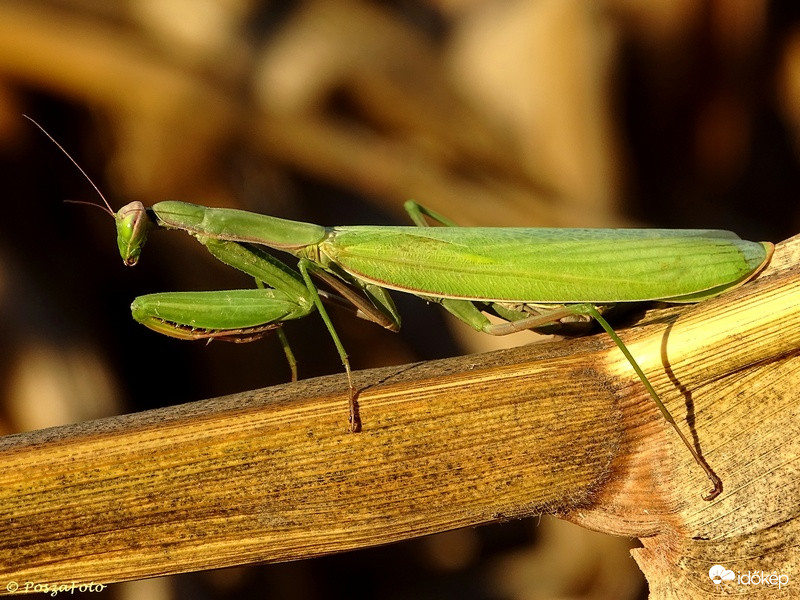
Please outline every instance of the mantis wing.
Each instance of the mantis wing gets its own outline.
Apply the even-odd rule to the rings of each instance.
[[[507,228],[337,227],[320,246],[321,251],[350,274],[380,286],[420,295],[495,302],[598,303],[649,301],[695,301],[718,293],[753,276],[770,258],[772,245],[741,240],[731,232],[715,230]]]

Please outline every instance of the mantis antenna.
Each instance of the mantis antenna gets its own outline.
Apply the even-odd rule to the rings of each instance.
[[[64,202],[75,204],[94,206],[115,217],[115,214],[109,203],[99,188],[83,169],[54,137],[50,134],[36,121],[32,118],[23,114],[23,116],[30,121],[50,139],[75,166],[95,190],[104,203],[104,206],[96,203],[78,200],[65,200]]]

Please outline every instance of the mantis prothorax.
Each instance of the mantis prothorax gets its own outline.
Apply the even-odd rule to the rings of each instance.
[[[347,356],[321,300],[352,304],[359,315],[396,331],[401,320],[387,290],[409,293],[437,303],[475,329],[498,336],[577,318],[597,321],[624,354],[663,415],[714,486],[703,498],[711,500],[721,492],[721,481],[686,438],[624,343],[601,314],[608,305],[645,302],[694,303],[712,298],[755,277],[768,264],[773,252],[772,243],[744,241],[732,232],[720,230],[516,228],[457,227],[451,221],[410,201],[405,206],[416,227],[348,226],[330,228],[233,209],[213,208],[168,200],[149,207],[134,201],[115,213],[103,197],[107,211],[115,217],[119,250],[125,265],[136,265],[149,232],[154,229],[181,230],[193,236],[219,260],[256,278],[258,289],[209,292],[151,294],[134,299],[131,309],[135,320],[161,333],[180,338],[215,338],[247,341],[283,324],[318,310],[336,346],[350,382],[350,422],[353,432],[360,428]],[[264,251],[264,246],[291,254],[298,258],[296,271]],[[333,294],[319,290],[311,277],[316,275],[332,286]],[[491,323],[485,312],[501,317],[505,322]],[[425,217],[438,221],[443,227],[429,227]]]

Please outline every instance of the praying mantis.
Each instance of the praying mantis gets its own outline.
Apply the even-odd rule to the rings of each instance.
[[[750,242],[724,230],[520,228],[460,227],[445,217],[410,200],[405,207],[415,226],[356,226],[326,227],[233,209],[213,208],[176,201],[160,202],[148,207],[135,200],[116,212],[93,184],[116,223],[118,249],[126,266],[137,264],[149,233],[155,229],[183,231],[197,239],[216,259],[255,278],[254,289],[200,292],[165,292],[136,297],[131,306],[133,319],[160,333],[183,339],[217,339],[248,342],[276,329],[295,378],[295,361],[280,327],[285,322],[318,312],[326,326],[344,366],[350,387],[350,430],[361,430],[348,357],[324,306],[328,303],[350,307],[357,315],[396,332],[402,321],[387,290],[409,293],[438,304],[476,330],[497,336],[574,321],[598,322],[623,353],[662,414],[714,486],[703,497],[708,501],[719,495],[723,485],[682,432],[631,353],[602,314],[612,305],[659,301],[674,304],[696,303],[719,295],[754,278],[769,264],[774,248],[770,242]],[[296,270],[269,254],[266,247],[296,256]],[[313,279],[322,280],[332,292],[320,289]],[[498,316],[503,322],[493,323],[486,314]],[[442,226],[429,227],[429,220]]]

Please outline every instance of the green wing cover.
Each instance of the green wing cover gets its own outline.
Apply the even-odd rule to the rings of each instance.
[[[716,230],[514,228],[384,227],[336,227],[320,246],[321,252],[354,276],[387,288],[437,297],[493,301],[555,303],[605,303],[655,300],[690,301],[713,295],[749,277],[767,261],[772,249],[771,244],[743,241],[732,232]]]

